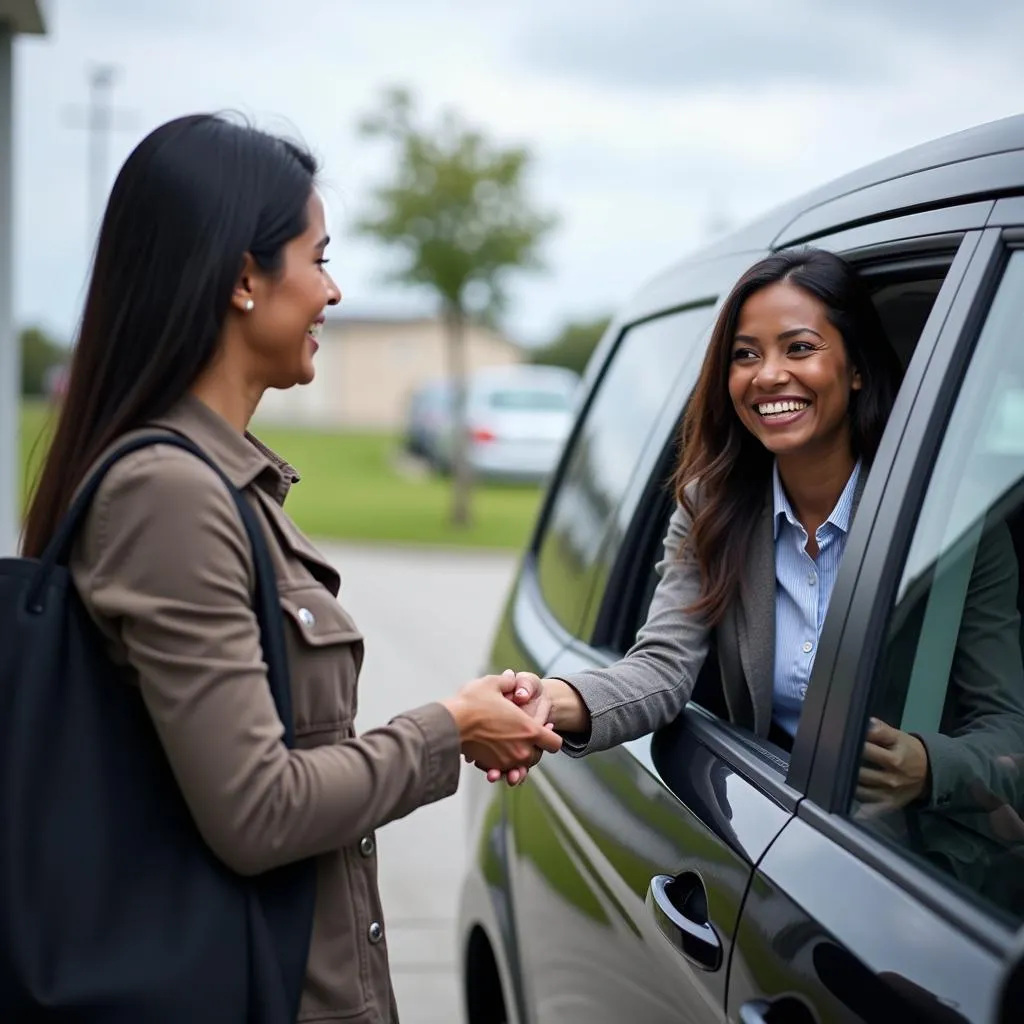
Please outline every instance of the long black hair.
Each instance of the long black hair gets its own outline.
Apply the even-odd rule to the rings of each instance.
[[[61,414],[26,520],[23,549],[26,556],[40,555],[92,463],[117,437],[165,413],[182,398],[211,361],[246,254],[267,273],[280,270],[284,246],[308,228],[307,207],[318,171],[314,157],[296,144],[216,115],[204,114],[178,118],[155,129],[131,153],[115,181],[104,216]]]
[[[729,394],[729,372],[734,338],[742,306],[755,293],[782,280],[800,288],[823,303],[829,320],[840,334],[851,366],[859,372],[863,386],[850,394],[849,413],[853,454],[870,464],[876,452],[900,384],[902,370],[868,290],[855,268],[841,257],[820,249],[806,247],[775,253],[759,261],[740,278],[720,309],[698,381],[683,423],[681,457],[674,478],[676,496],[693,518],[688,552],[696,558],[702,579],[701,596],[691,610],[705,615],[710,623],[719,621],[737,591],[757,517],[761,512],[773,462],[772,454],[740,422]],[[692,485],[698,485],[701,497],[699,504],[691,499]]]

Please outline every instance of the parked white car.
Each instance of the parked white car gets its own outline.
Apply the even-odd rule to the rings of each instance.
[[[468,457],[473,474],[481,478],[509,480],[542,481],[553,471],[571,430],[575,415],[580,379],[573,371],[557,367],[531,365],[482,369],[471,374],[468,382],[466,406]],[[450,426],[439,446],[442,465],[451,466],[453,434]]]

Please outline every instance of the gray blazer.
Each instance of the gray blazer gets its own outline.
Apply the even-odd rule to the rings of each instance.
[[[990,531],[977,549],[957,642],[942,732],[919,735],[928,750],[932,780],[929,805],[950,810],[978,806],[970,787],[979,783],[1016,806],[1015,773],[997,762],[998,756],[1024,754],[1024,681],[1017,602],[1018,570],[1008,530]],[[579,692],[591,715],[590,735],[564,737],[563,751],[577,757],[644,736],[672,722],[686,706],[707,655],[713,629],[682,610],[696,601],[700,589],[699,571],[691,554],[677,555],[691,528],[691,516],[678,504],[670,521],[662,560],[655,566],[660,578],[645,621],[627,655],[609,667],[561,677]],[[738,597],[713,632],[729,720],[765,738],[772,722],[775,630],[775,552],[771,489],[757,523]],[[861,473],[852,509],[857,509],[867,474]]]

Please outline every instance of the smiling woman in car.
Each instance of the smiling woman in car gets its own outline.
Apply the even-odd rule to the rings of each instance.
[[[851,265],[832,253],[808,248],[771,254],[754,265],[737,283],[720,311],[682,430],[682,454],[673,480],[677,504],[669,526],[658,586],[632,649],[610,667],[543,681],[521,672],[516,699],[555,725],[569,754],[577,757],[647,734],[673,721],[690,698],[711,644],[714,640],[730,720],[789,749],[798,726],[829,602],[860,497],[899,387],[901,370],[867,290]],[[992,785],[994,753],[1019,750],[1024,728],[1024,684],[1016,612],[1017,568],[1009,535],[996,531],[978,549],[952,671],[958,726],[951,734],[913,734],[872,718],[865,741],[856,798],[871,809],[944,805],[976,780]]]

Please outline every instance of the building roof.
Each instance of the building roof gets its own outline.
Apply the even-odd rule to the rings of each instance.
[[[327,308],[326,315],[328,320],[365,323],[403,323],[433,321],[437,316],[437,303],[430,299],[416,294],[382,301],[367,299],[353,300],[344,297],[340,305]]]
[[[441,321],[437,312],[402,312],[393,309],[389,311],[383,308],[375,310],[367,306],[358,306],[349,309],[344,302],[338,307],[328,307],[325,313],[327,324],[335,328],[370,326],[383,327],[402,327],[428,324],[433,325]],[[495,338],[518,350],[525,347],[499,328],[474,322],[474,326],[481,327],[492,332]]]

